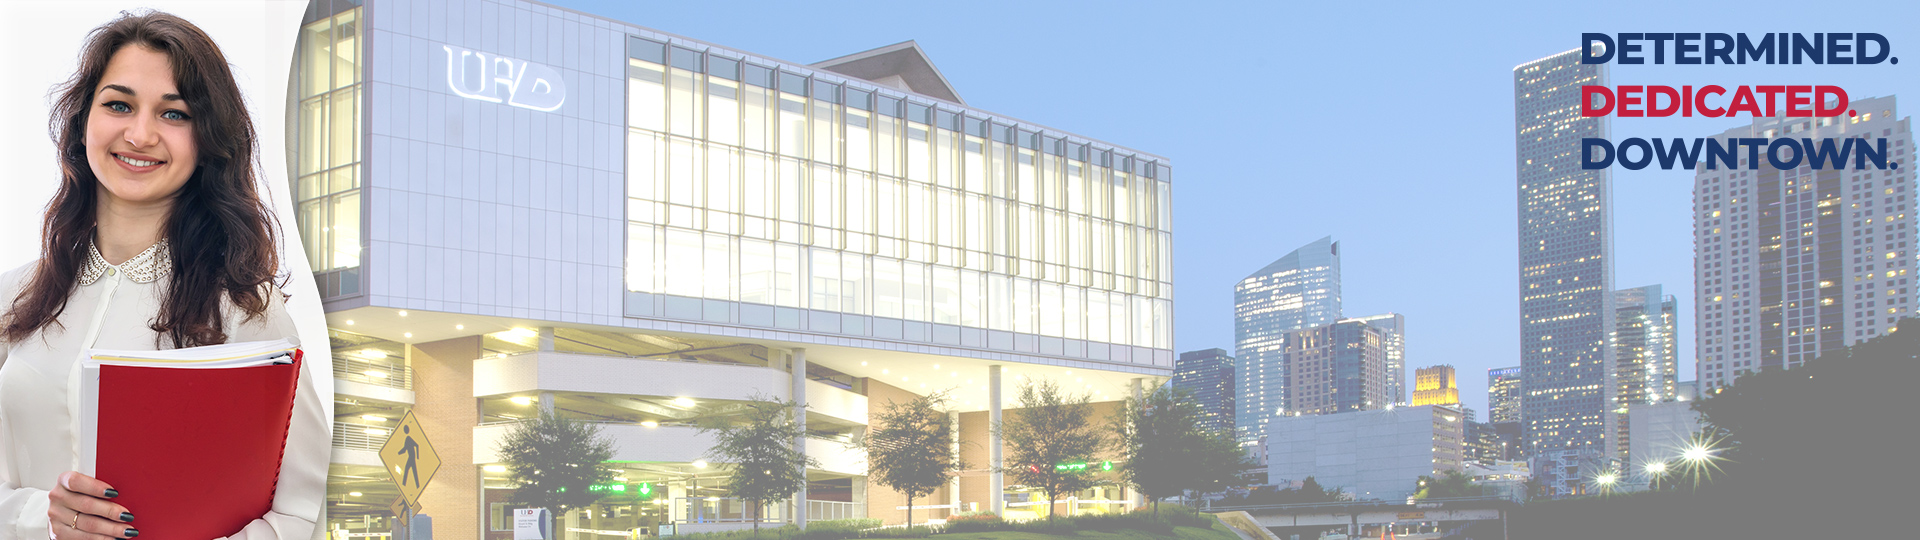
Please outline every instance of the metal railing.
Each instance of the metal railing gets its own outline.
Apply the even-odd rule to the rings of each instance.
[[[391,430],[362,424],[353,424],[341,422],[333,422],[332,445],[335,448],[359,450],[379,451],[388,439]]]
[[[385,361],[372,361],[336,353],[333,358],[333,373],[336,380],[348,380],[361,383],[407,390],[412,390],[413,374],[411,368],[401,364]]]
[[[1515,502],[1506,497],[1494,496],[1482,496],[1478,497],[1460,497],[1420,499],[1393,501],[1376,500],[1258,505],[1213,505],[1210,500],[1205,511],[1211,512],[1265,510],[1297,511],[1368,508],[1404,507],[1425,505],[1444,506],[1452,504],[1493,503],[1508,503]]]
[[[862,504],[847,502],[808,500],[807,505],[807,517],[809,522],[818,521],[866,518],[866,507]]]

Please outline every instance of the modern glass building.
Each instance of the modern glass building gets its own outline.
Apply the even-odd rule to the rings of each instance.
[[[1389,333],[1357,320],[1343,320],[1336,323],[1286,333],[1284,374],[1287,382],[1285,408],[1287,416],[1326,414],[1392,408],[1394,404],[1387,392],[1388,378],[1386,346]],[[1268,426],[1270,436],[1274,427]]]
[[[394,491],[374,452],[400,414],[412,410],[444,463],[420,500],[441,537],[510,539],[509,481],[496,445],[510,430],[543,408],[601,425],[618,449],[608,467],[622,486],[649,485],[649,497],[615,498],[556,518],[568,539],[635,531],[652,534],[748,527],[750,511],[730,495],[725,467],[702,460],[712,440],[694,426],[733,418],[754,395],[804,402],[805,452],[820,460],[796,506],[769,509],[771,519],[904,518],[905,497],[869,483],[861,458],[845,450],[878,406],[936,391],[950,391],[971,470],[915,505],[926,518],[974,509],[1020,515],[1073,506],[1079,511],[1117,511],[1134,494],[1102,487],[1053,504],[993,472],[1002,450],[988,428],[1021,382],[1051,378],[1105,406],[1172,375],[1171,164],[1163,157],[969,106],[912,41],[809,65],[784,61],[583,13],[521,0],[316,0],[307,14],[291,100],[298,220],[328,311],[340,388],[328,528],[379,533]]]
[[[1795,368],[1819,356],[1892,331],[1900,319],[1916,316],[1914,273],[1920,261],[1916,192],[1911,118],[1899,116],[1895,96],[1854,99],[1848,104],[1856,116],[1827,118],[1764,117],[1714,136],[1720,138],[1855,139],[1871,145],[1885,138],[1888,161],[1902,164],[1898,169],[1813,168],[1804,163],[1798,169],[1778,170],[1766,161],[1750,167],[1743,158],[1738,169],[1697,169],[1694,190],[1696,318],[1700,336],[1695,341],[1699,391],[1711,394],[1745,374],[1764,370]]]
[[[1385,333],[1386,340],[1383,345],[1386,358],[1387,381],[1386,390],[1390,402],[1397,405],[1409,405],[1405,351],[1405,333],[1406,325],[1404,315],[1396,313],[1387,313],[1378,315],[1350,318],[1362,322]]]
[[[1489,423],[1516,423],[1520,422],[1521,367],[1514,367],[1488,369],[1488,389]]]
[[[1240,367],[1237,395],[1236,433],[1242,445],[1253,447],[1265,433],[1265,426],[1269,419],[1284,414],[1286,400],[1285,337],[1291,331],[1332,324],[1341,318],[1340,279],[1338,244],[1326,236],[1283,256],[1235,285],[1235,321],[1236,357]]]
[[[1607,117],[1581,117],[1581,87],[1609,84],[1606,64],[1582,65],[1578,49],[1518,65],[1514,70],[1521,352],[1523,373],[1521,414],[1530,454],[1556,450],[1602,450],[1611,455],[1608,417],[1613,385],[1611,340],[1614,320],[1610,173],[1606,170],[1585,170],[1580,167],[1580,140],[1610,137]],[[1560,485],[1559,494],[1571,493],[1571,487]]]
[[[1177,360],[1172,383],[1175,388],[1185,390],[1199,406],[1203,416],[1202,429],[1228,435],[1234,431],[1236,374],[1235,359],[1223,350],[1215,348],[1181,353]]]

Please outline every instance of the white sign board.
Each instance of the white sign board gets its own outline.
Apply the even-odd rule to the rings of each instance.
[[[548,530],[551,519],[550,514],[546,509],[513,509],[513,520],[514,540],[545,540],[544,531]]]

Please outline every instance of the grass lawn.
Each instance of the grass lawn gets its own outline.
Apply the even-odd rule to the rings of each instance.
[[[1048,534],[1028,532],[999,531],[991,532],[947,534],[935,535],[929,538],[940,540],[1047,540],[1064,539],[1087,540],[1142,540],[1166,538],[1141,531],[1117,531],[1113,532],[1083,531]],[[1177,527],[1173,537],[1182,540],[1239,540],[1238,536],[1222,525],[1215,523],[1211,529],[1205,529],[1189,527]]]

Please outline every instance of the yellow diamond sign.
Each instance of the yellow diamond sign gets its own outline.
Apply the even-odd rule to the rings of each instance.
[[[400,423],[391,432],[387,441],[380,450],[380,457],[390,476],[400,490],[402,498],[410,508],[416,511],[420,508],[419,497],[441,464],[440,459],[411,411],[409,411]]]
[[[411,513],[412,508],[404,497],[397,497],[390,506],[390,510],[399,522],[404,525],[410,521]]]

